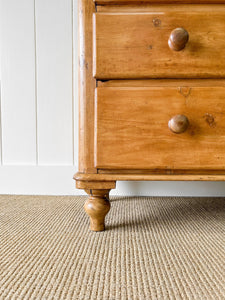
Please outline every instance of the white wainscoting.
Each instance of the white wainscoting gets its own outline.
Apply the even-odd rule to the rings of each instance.
[[[78,66],[78,53],[77,43],[78,39],[77,0],[0,0],[0,72],[1,90],[0,97],[0,194],[50,194],[67,195],[83,194],[81,190],[76,190],[72,176],[77,171],[78,159],[78,78],[77,74]],[[151,195],[164,196],[168,195],[203,196],[225,196],[225,183],[183,182],[118,182],[117,189],[112,191],[112,194],[135,195]]]

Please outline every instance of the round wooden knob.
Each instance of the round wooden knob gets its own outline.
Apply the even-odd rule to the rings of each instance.
[[[171,33],[168,42],[168,44],[171,50],[178,51],[184,49],[189,39],[189,35],[187,31],[183,28],[175,28]]]
[[[189,125],[189,123],[188,118],[184,115],[176,115],[168,122],[168,126],[170,130],[174,133],[178,134],[182,133],[186,131]]]

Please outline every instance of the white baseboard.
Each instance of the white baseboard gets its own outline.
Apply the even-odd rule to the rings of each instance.
[[[18,165],[8,166],[0,166],[0,194],[15,194],[60,195],[84,195],[85,193],[81,190],[76,189],[74,180],[72,178],[77,169],[75,166],[22,166]],[[111,191],[111,195],[144,196],[221,196],[225,196],[225,182],[133,182],[117,182],[117,188]]]
[[[19,165],[15,166],[0,166],[0,194],[25,194],[62,195],[78,195],[82,194],[82,191],[75,189],[75,182],[73,179],[73,175],[76,171],[76,167],[72,166],[22,166]]]

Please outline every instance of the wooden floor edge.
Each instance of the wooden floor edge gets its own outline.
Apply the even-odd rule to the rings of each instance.
[[[181,175],[174,175],[144,174],[145,175],[137,174],[91,174],[79,173],[79,172],[74,175],[73,179],[77,181],[107,181],[160,181],[225,181],[225,175],[192,175],[187,174]]]

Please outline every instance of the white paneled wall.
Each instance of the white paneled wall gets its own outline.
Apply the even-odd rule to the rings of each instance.
[[[0,0],[0,69],[1,91],[0,162],[0,193],[53,194],[73,194],[81,192],[75,190],[75,185],[72,177],[77,168],[77,120],[77,46],[77,23],[73,21],[73,12],[76,16],[77,8],[77,1],[67,0]]]
[[[0,0],[0,34],[1,58],[0,69],[1,73],[0,77],[1,81],[1,113],[2,137],[1,141],[2,157],[2,164],[7,165],[36,165],[36,122],[35,99],[36,95],[35,90],[35,42],[34,19],[34,2],[29,0]]]
[[[72,0],[35,0],[36,39],[36,57],[37,101],[37,159],[39,165],[73,165],[73,105],[73,95],[72,91],[73,83],[73,45],[72,41],[73,37],[72,32]]]
[[[72,177],[77,169],[78,135],[78,64],[77,43],[78,39],[77,0],[0,0],[0,79],[1,83],[0,108],[0,193],[25,194],[81,194],[83,191],[76,190]],[[220,182],[216,183],[152,182],[119,182],[117,190],[112,192],[117,194],[138,195],[204,195],[213,196],[225,195],[225,183]]]

